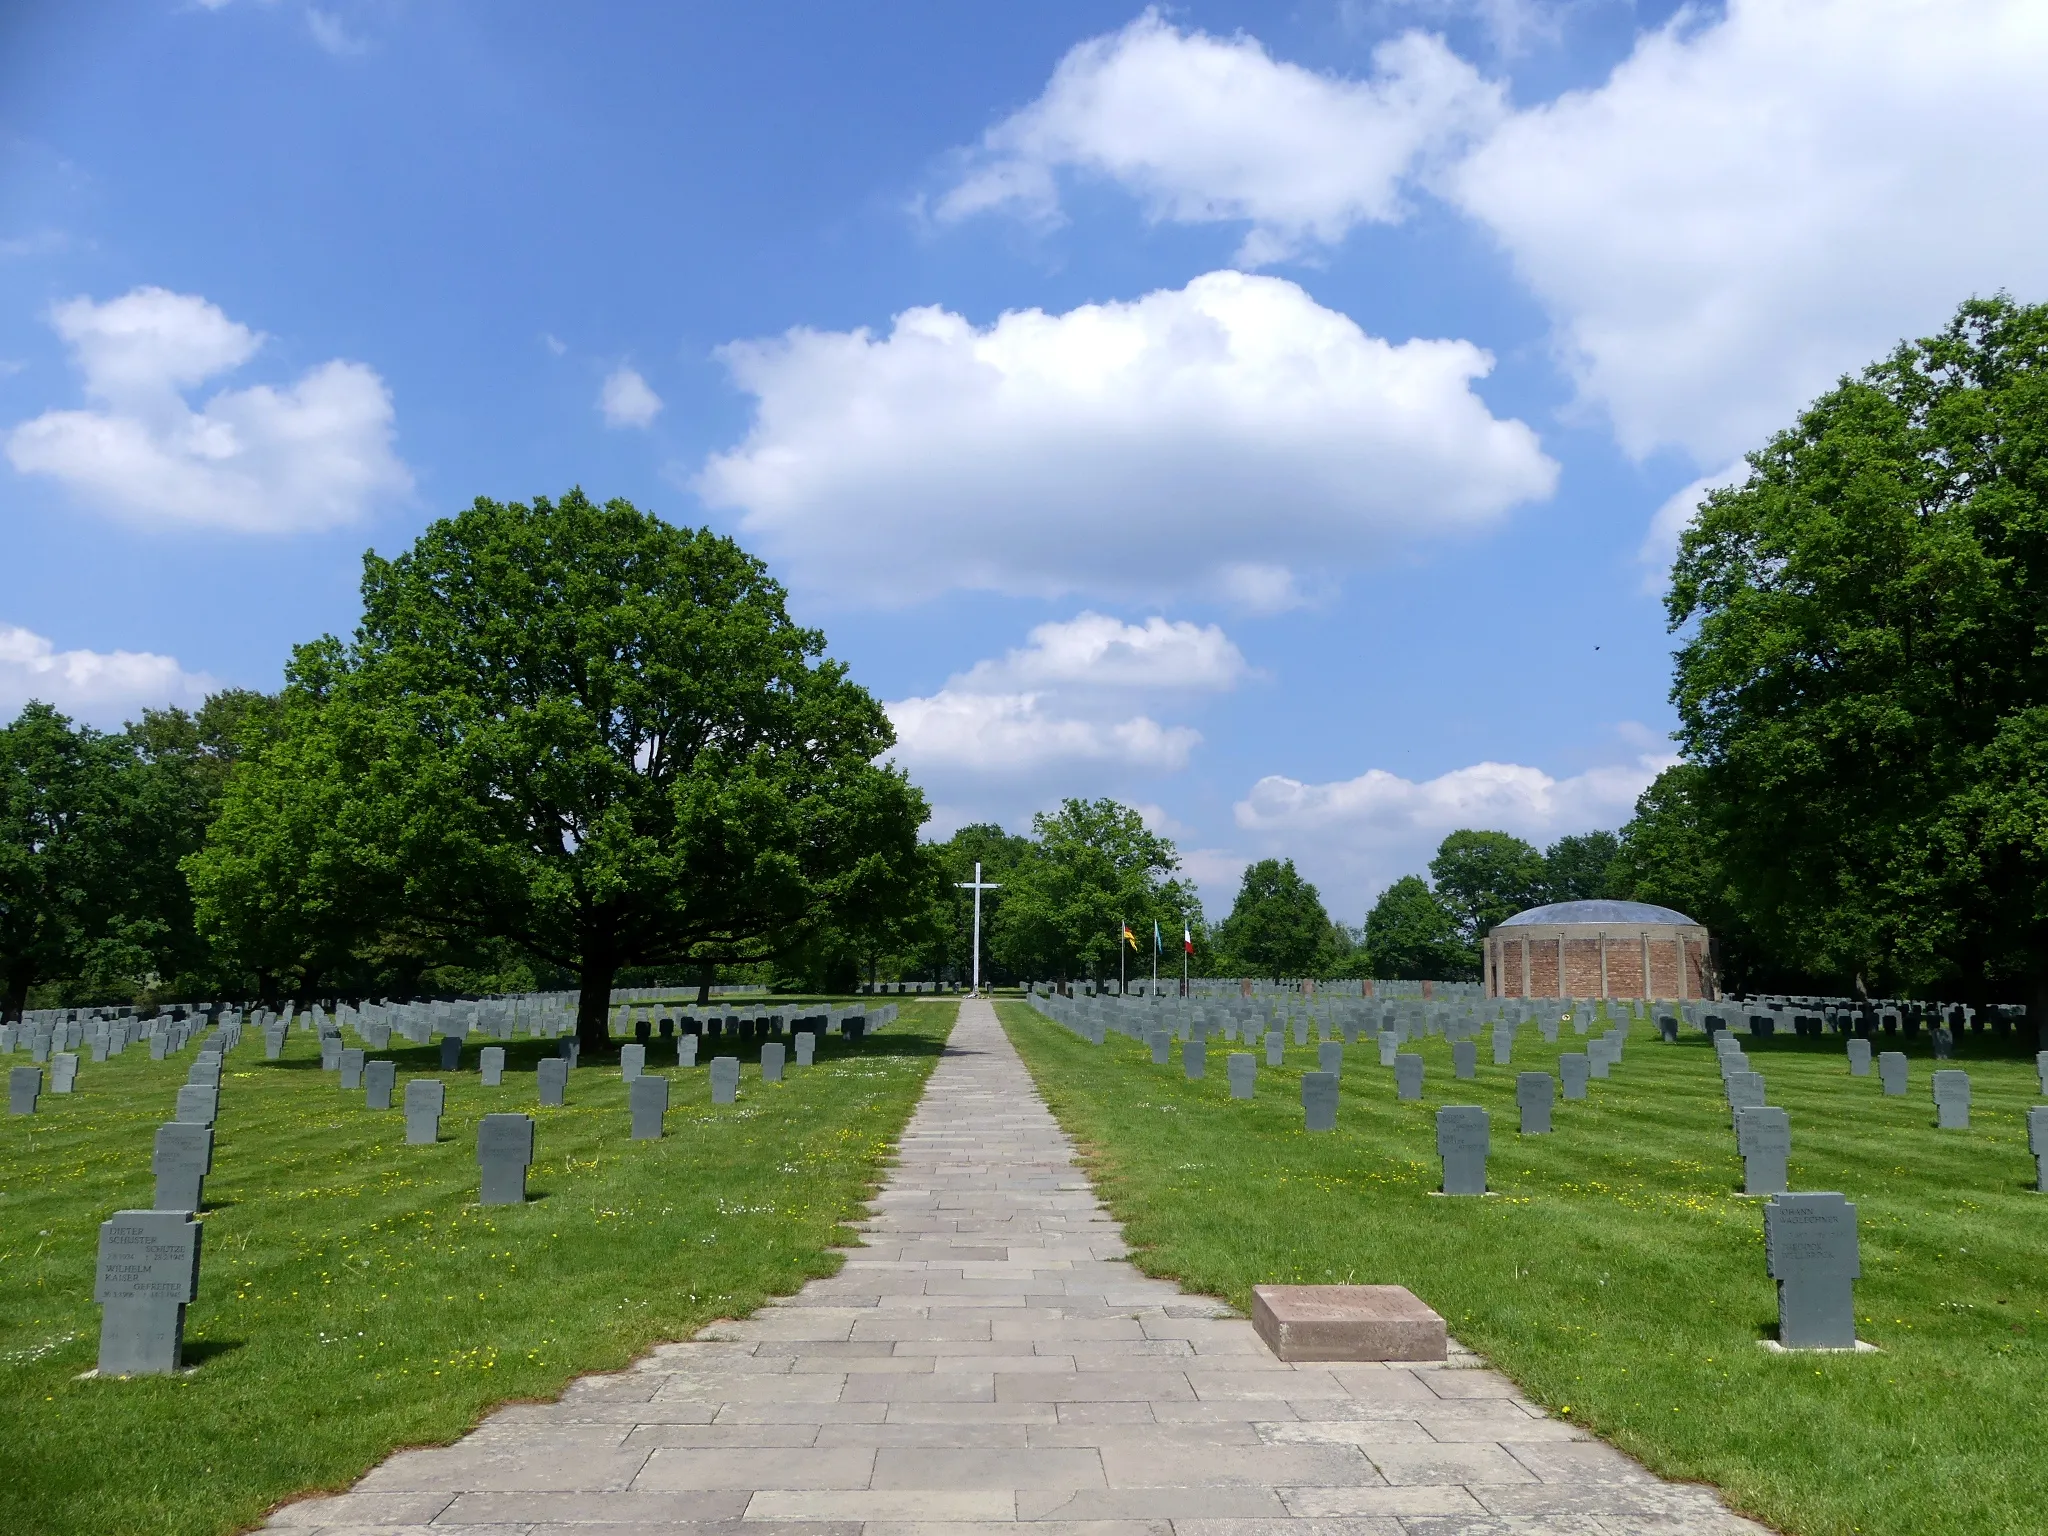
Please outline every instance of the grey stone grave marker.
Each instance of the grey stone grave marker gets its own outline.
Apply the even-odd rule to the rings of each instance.
[[[1169,1062],[1173,1037],[1169,1031],[1162,1029],[1153,1029],[1148,1034],[1147,1039],[1150,1051],[1152,1065],[1165,1065]]]
[[[816,1037],[813,1032],[806,1030],[797,1033],[794,1038],[795,1050],[795,1066],[806,1069],[814,1064]]]
[[[762,1045],[760,1052],[760,1069],[763,1082],[779,1082],[783,1080],[787,1057],[785,1045],[775,1040]]]
[[[445,1084],[438,1079],[416,1078],[407,1082],[404,1097],[404,1109],[406,1125],[406,1145],[435,1144],[439,1138],[439,1122],[445,1103]]]
[[[1341,1042],[1331,1041],[1318,1045],[1318,1066],[1320,1071],[1341,1077],[1344,1058],[1344,1049]]]
[[[169,1038],[163,1031],[149,1035],[149,1052],[152,1060],[162,1060],[166,1058],[169,1048]]]
[[[1278,1030],[1270,1030],[1265,1034],[1266,1064],[1272,1067],[1282,1066],[1284,1059],[1284,1038]]]
[[[1305,1130],[1312,1132],[1334,1131],[1336,1122],[1339,1082],[1338,1075],[1329,1072],[1315,1071],[1303,1073],[1301,1083],[1301,1096],[1305,1120]]]
[[[1476,1042],[1470,1039],[1461,1039],[1453,1043],[1454,1076],[1460,1080],[1476,1080],[1477,1050]]]
[[[486,1046],[480,1051],[479,1066],[482,1083],[486,1086],[496,1087],[501,1086],[505,1062],[505,1052],[503,1046]]]
[[[1723,1082],[1728,1103],[1732,1111],[1761,1106],[1766,1102],[1767,1086],[1761,1074],[1751,1071],[1731,1072]]]
[[[2048,1106],[2037,1106],[2029,1109],[2027,1115],[2028,1139],[2029,1150],[2037,1162],[2037,1192],[2048,1193]]]
[[[1764,1207],[1767,1270],[1778,1286],[1780,1312],[1779,1343],[1787,1349],[1853,1349],[1856,1345],[1853,1309],[1853,1281],[1860,1276],[1855,1207],[1837,1192],[1777,1194]]]
[[[1583,1100],[1587,1097],[1588,1083],[1591,1073],[1591,1061],[1585,1052],[1569,1052],[1559,1056],[1559,1072],[1562,1084],[1562,1094],[1565,1100]]]
[[[364,1068],[364,1082],[366,1094],[366,1108],[373,1110],[387,1111],[391,1108],[396,1082],[396,1063],[388,1059],[366,1061]]]
[[[1484,1195],[1486,1191],[1486,1163],[1490,1138],[1489,1115],[1481,1106],[1446,1105],[1438,1110],[1436,1120],[1438,1153],[1443,1165],[1442,1193],[1446,1195]]]
[[[1788,1162],[1791,1142],[1788,1111],[1781,1107],[1759,1105],[1738,1108],[1735,1112],[1737,1145],[1745,1167],[1745,1194],[1755,1196],[1784,1194],[1788,1187]]]
[[[2037,1052],[2036,1061],[2037,1073],[2040,1083],[2040,1091],[2043,1096],[2048,1096],[2048,1051]]]
[[[525,1175],[533,1159],[534,1121],[524,1114],[492,1113],[481,1117],[478,1132],[477,1155],[481,1171],[480,1203],[485,1205],[518,1204],[526,1201]]]
[[[1204,1080],[1206,1075],[1206,1040],[1191,1040],[1182,1046],[1182,1059],[1185,1078],[1189,1081]]]
[[[544,1107],[561,1107],[565,1104],[569,1062],[564,1057],[554,1057],[541,1060],[537,1065],[538,1103]]]
[[[663,1121],[669,1102],[669,1080],[661,1076],[644,1074],[630,1082],[628,1093],[631,1122],[630,1140],[660,1139],[663,1134]]]
[[[50,1058],[51,1077],[50,1088],[53,1094],[71,1094],[74,1090],[79,1063],[78,1055],[68,1052],[58,1052]]]
[[[1943,1129],[1968,1129],[1970,1122],[1970,1085],[1967,1072],[1959,1069],[1941,1069],[1932,1073],[1932,1091],[1937,1114],[1937,1127]]]
[[[183,1123],[211,1126],[217,1121],[219,1089],[206,1085],[185,1085],[177,1091],[176,1120]]]
[[[1852,1076],[1870,1076],[1872,1061],[1871,1042],[1866,1038],[1854,1037],[1847,1042],[1847,1052],[1849,1067]]]
[[[1886,1051],[1878,1053],[1877,1062],[1883,1096],[1905,1096],[1908,1090],[1908,1059],[1903,1052]]]
[[[1256,1057],[1250,1053],[1232,1053],[1227,1057],[1226,1066],[1230,1097],[1234,1099],[1249,1099],[1254,1097],[1257,1066]]]
[[[345,1091],[361,1090],[365,1065],[365,1052],[358,1048],[347,1048],[342,1051],[339,1069],[340,1087]]]
[[[1514,1034],[1512,1026],[1504,1022],[1495,1027],[1493,1034],[1493,1064],[1502,1067],[1511,1065]]]
[[[1293,1038],[1295,1046],[1306,1046],[1309,1042],[1309,1023],[1306,1017],[1297,1015],[1293,1020]]]
[[[710,1083],[713,1104],[731,1104],[736,1101],[739,1079],[739,1060],[735,1057],[714,1057],[710,1064]]]
[[[1666,1043],[1677,1044],[1679,1032],[1679,1022],[1677,1018],[1668,1014],[1659,1016],[1658,1023],[1661,1037]]]
[[[647,1047],[644,1043],[635,1042],[627,1044],[621,1048],[621,1069],[623,1080],[629,1084],[638,1079],[643,1073],[645,1068]]]
[[[1516,1096],[1520,1119],[1520,1133],[1524,1135],[1550,1134],[1552,1127],[1552,1113],[1556,1088],[1555,1080],[1548,1072],[1520,1072],[1516,1078]]]
[[[1422,1096],[1424,1077],[1424,1059],[1420,1054],[1403,1052],[1397,1054],[1394,1065],[1398,1100],[1419,1101]]]
[[[280,1059],[287,1037],[287,1031],[282,1025],[265,1027],[264,1034],[266,1059],[274,1061]]]
[[[1953,1058],[1953,1033],[1944,1023],[1935,1027],[1931,1033],[1931,1039],[1934,1057],[1938,1060],[1947,1060]]]
[[[204,1178],[211,1170],[213,1135],[211,1127],[173,1122],[159,1126],[154,1141],[152,1163],[155,1186],[152,1209],[197,1213],[201,1208]]]
[[[185,1307],[196,1298],[203,1227],[184,1211],[119,1211],[100,1228],[94,1299],[103,1309],[97,1369],[103,1377],[174,1373],[181,1367]]]
[[[321,1066],[323,1071],[336,1071],[340,1069],[343,1046],[339,1036],[323,1036],[320,1040]]]
[[[1539,1021],[1539,1030],[1544,1041],[1548,1044],[1555,1044],[1558,1038],[1560,1025],[1560,1020],[1555,1017],[1547,1017]]]
[[[1586,1055],[1591,1077],[1600,1080],[1608,1079],[1613,1057],[1610,1042],[1603,1037],[1595,1036],[1587,1041]]]
[[[439,1047],[440,1070],[447,1072],[459,1070],[462,1041],[461,1035],[443,1035]]]
[[[1377,1036],[1380,1065],[1385,1068],[1394,1066],[1399,1050],[1400,1040],[1398,1034],[1390,1030],[1381,1030]]]

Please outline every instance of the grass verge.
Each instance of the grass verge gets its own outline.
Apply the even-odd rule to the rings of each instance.
[[[532,1064],[552,1043],[511,1041],[502,1087],[482,1086],[472,1044],[450,1082],[437,1146],[405,1146],[402,1111],[372,1112],[320,1070],[314,1037],[294,1031],[281,1062],[268,1063],[254,1031],[225,1063],[198,1302],[188,1310],[186,1376],[123,1381],[79,1380],[94,1364],[99,1319],[92,1297],[98,1223],[114,1210],[151,1203],[150,1146],[194,1054],[154,1064],[140,1047],[104,1064],[82,1064],[75,1096],[44,1096],[36,1117],[0,1120],[0,1397],[10,1474],[0,1480],[0,1531],[51,1536],[128,1531],[204,1536],[246,1528],[288,1495],[344,1487],[398,1446],[447,1443],[504,1400],[552,1398],[575,1375],[621,1367],[655,1341],[684,1337],[837,1268],[828,1246],[845,1239],[950,1030],[958,1003],[905,1001],[894,1025],[857,1046],[826,1040],[814,1068],[766,1085],[747,1064],[737,1105],[712,1108],[705,1068],[675,1070],[664,1140],[632,1142],[624,1085],[615,1066],[578,1069],[563,1109],[539,1109]],[[494,1110],[533,1113],[538,1125],[526,1207],[477,1206],[476,1121]],[[394,1042],[400,1078],[439,1074],[437,1050]]]
[[[1856,1356],[1768,1355],[1757,1342],[1775,1334],[1775,1291],[1764,1270],[1760,1202],[1740,1198],[1741,1172],[1714,1062],[1702,1036],[1668,1047],[1636,1030],[1623,1064],[1582,1103],[1558,1102],[1553,1136],[1518,1136],[1512,1074],[1554,1066],[1574,1037],[1546,1047],[1532,1027],[1519,1033],[1512,1068],[1492,1068],[1485,1040],[1478,1080],[1455,1082],[1447,1042],[1428,1041],[1425,1101],[1401,1104],[1373,1046],[1349,1048],[1336,1133],[1304,1133],[1298,1084],[1315,1051],[1289,1046],[1284,1068],[1260,1068],[1256,1100],[1230,1102],[1218,1045],[1204,1082],[1151,1064],[1145,1047],[1116,1036],[1095,1048],[1017,1002],[998,1010],[1054,1113],[1077,1142],[1146,1271],[1246,1307],[1258,1282],[1405,1284],[1530,1394],[1672,1478],[1715,1483],[1736,1507],[1800,1536],[2004,1536],[2048,1527],[2041,1500],[2048,1431],[2048,1196],[2036,1194],[2023,1117],[2037,1097],[2033,1063],[1962,1052],[1974,1088],[1971,1130],[1936,1132],[1926,1056],[1915,1056],[1908,1097],[1882,1098],[1876,1077],[1851,1078],[1839,1042],[1778,1039],[1749,1052],[1793,1124],[1792,1187],[1844,1191],[1857,1204],[1863,1276],[1857,1287],[1858,1334],[1883,1352]],[[1492,1112],[1491,1199],[1438,1198],[1433,1112],[1444,1103],[1480,1103]]]

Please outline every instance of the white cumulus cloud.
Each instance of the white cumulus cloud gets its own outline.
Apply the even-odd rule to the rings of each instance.
[[[174,705],[193,707],[221,685],[207,674],[186,672],[174,657],[146,652],[75,650],[58,651],[51,640],[21,626],[0,623],[0,723],[11,719],[32,699],[52,704],[69,716],[109,728],[147,707]]]
[[[1542,846],[1559,836],[1619,826],[1629,818],[1638,795],[1674,757],[1649,753],[1561,779],[1532,766],[1483,761],[1419,782],[1376,768],[1350,780],[1313,784],[1274,774],[1260,779],[1234,808],[1235,823],[1264,853],[1291,856],[1356,923],[1375,892],[1406,873],[1422,873],[1444,835],[1464,827],[1511,832]]]
[[[611,373],[604,381],[600,394],[599,405],[607,425],[611,427],[646,428],[663,408],[663,402],[636,369],[622,366]]]
[[[1129,302],[1090,304],[1063,314],[1008,312],[984,329],[936,306],[903,312],[887,335],[807,330],[723,347],[721,357],[758,406],[745,440],[708,460],[693,485],[712,507],[740,510],[742,530],[797,580],[870,602],[908,601],[902,594],[953,586],[1048,596],[1073,591],[1194,590],[1285,605],[1305,572],[1317,581],[1417,540],[1487,528],[1518,503],[1550,495],[1558,470],[1525,423],[1496,419],[1470,387],[1492,367],[1490,354],[1464,340],[1382,341],[1285,280],[1224,270]]]
[[[409,491],[411,476],[392,451],[394,408],[381,378],[364,364],[335,360],[310,369],[290,386],[220,390],[195,411],[185,392],[250,360],[263,339],[202,298],[147,286],[101,304],[82,297],[55,306],[51,321],[70,349],[93,408],[49,411],[10,430],[5,451],[17,472],[51,476],[84,503],[139,520],[272,533],[322,528],[356,521],[377,501]]]
[[[1560,353],[1587,401],[1606,411],[1630,453],[1677,445],[1707,467],[1756,446],[1837,377],[1942,324],[1958,301],[2008,287],[2023,298],[2048,298],[2048,159],[2024,149],[2048,139],[2048,9],[2034,0],[1730,0],[1719,19],[1688,6],[1667,27],[1647,33],[1605,83],[1520,112],[1452,175],[1455,199],[1492,230],[1554,319]]]
[[[1250,671],[1240,650],[1216,624],[1204,626],[1154,615],[1138,625],[1090,611],[1069,620],[1038,625],[1031,631],[1025,646],[1011,650],[1004,658],[979,662],[958,681],[962,686],[981,692],[1017,686],[1081,685],[1099,688],[1228,690]]]
[[[1040,98],[989,131],[936,209],[943,221],[1004,208],[1043,220],[1057,215],[1060,173],[1074,171],[1118,182],[1140,198],[1155,221],[1250,223],[1238,260],[1253,266],[1339,240],[1358,223],[1394,221],[1404,214],[1403,186],[1415,171],[1495,120],[1503,110],[1501,92],[1435,37],[1412,31],[1379,47],[1371,80],[1340,79],[1272,59],[1252,37],[1183,32],[1150,8],[1121,32],[1083,42],[1062,58]]]
[[[890,702],[886,707],[899,737],[893,759],[915,775],[926,770],[959,770],[1010,777],[1027,777],[1053,764],[1098,764],[1165,772],[1183,767],[1201,735],[1190,727],[1164,726],[1142,714],[1118,720],[1093,720],[1059,714],[1042,693],[989,693],[946,688],[933,695]]]

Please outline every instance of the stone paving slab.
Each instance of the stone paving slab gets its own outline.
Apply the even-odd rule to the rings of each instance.
[[[1139,1274],[987,1003],[970,1001],[902,1139],[898,1161],[842,1271],[744,1320],[712,1324],[694,1341],[659,1346],[628,1371],[576,1381],[554,1405],[510,1405],[451,1448],[397,1453],[347,1493],[282,1508],[267,1527],[294,1536],[971,1536],[1765,1536],[1765,1528],[1730,1514],[1709,1489],[1661,1483],[1627,1457],[1544,1411],[1454,1342],[1446,1362],[1295,1365],[1279,1362],[1230,1308]]]

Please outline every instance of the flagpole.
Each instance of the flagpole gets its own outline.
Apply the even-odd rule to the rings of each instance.
[[[1157,993],[1157,962],[1161,940],[1161,936],[1157,921],[1155,916],[1154,927],[1154,933],[1155,941],[1152,965],[1152,994],[1156,999]]]
[[[1120,914],[1116,939],[1116,946],[1119,957],[1119,997],[1124,994],[1126,983],[1124,952],[1124,931],[1127,925]]]

